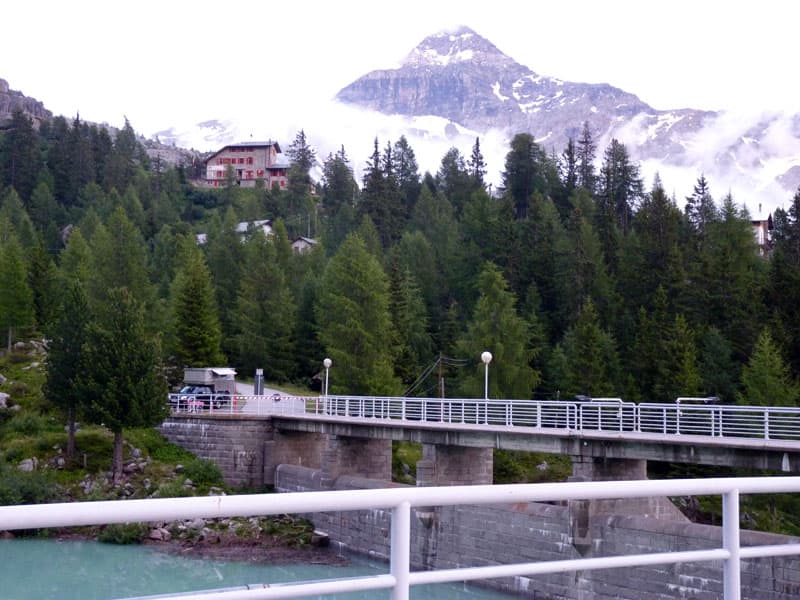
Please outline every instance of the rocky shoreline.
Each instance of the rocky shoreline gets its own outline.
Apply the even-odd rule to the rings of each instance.
[[[350,561],[333,547],[329,546],[326,534],[314,530],[310,523],[285,514],[281,517],[265,518],[236,518],[207,520],[203,519],[141,525],[143,535],[136,541],[156,551],[192,558],[265,564],[311,564],[337,566],[347,566]],[[91,541],[104,542],[104,533],[107,528],[92,528],[81,532],[65,528],[55,533],[55,539],[67,541]],[[9,532],[3,532],[6,539],[16,537]]]

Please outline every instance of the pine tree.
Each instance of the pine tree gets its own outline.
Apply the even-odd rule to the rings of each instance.
[[[331,392],[365,395],[396,395],[399,390],[399,382],[394,375],[393,356],[395,335],[389,312],[389,290],[387,278],[378,260],[367,251],[362,240],[358,236],[350,235],[328,263],[321,282],[315,312],[319,328],[319,337],[327,356],[333,360],[336,372],[331,381]]]
[[[68,435],[66,453],[67,460],[71,462],[75,454],[75,426],[82,400],[77,388],[77,382],[81,373],[82,355],[92,317],[85,292],[80,281],[72,281],[67,284],[58,309],[58,315],[51,330],[46,365],[46,380],[43,390],[45,398],[52,404],[62,410],[66,414]]]
[[[11,119],[4,134],[0,140],[0,183],[16,190],[27,205],[37,181],[37,177],[42,164],[38,137],[31,119],[18,108],[12,111]]]
[[[588,121],[584,121],[583,127],[581,135],[577,143],[577,184],[592,194],[594,194],[596,187],[596,178],[594,162],[596,155],[596,147],[591,132]]]
[[[402,201],[395,173],[390,143],[382,156],[379,150],[377,137],[374,141],[374,150],[365,170],[359,212],[363,220],[363,216],[369,216],[377,230],[383,247],[388,248],[398,239],[404,227],[405,221],[405,208]]]
[[[421,189],[420,176],[418,170],[418,166],[415,154],[404,135],[401,135],[400,139],[394,144],[393,153],[394,171],[402,202],[405,208],[403,216],[407,219],[411,215],[417,202]]]
[[[13,188],[9,188],[0,200],[0,244],[12,234],[16,237],[17,242],[27,251],[35,247],[37,243],[37,236],[33,225],[27,213],[19,196]]]
[[[249,239],[245,247],[245,262],[237,298],[235,318],[236,331],[235,340],[239,363],[247,372],[252,372],[262,367],[266,380],[284,382],[294,377],[295,355],[294,331],[296,305],[286,281],[286,275],[276,259],[277,255],[274,243],[259,233]]]
[[[202,367],[222,365],[224,360],[221,351],[221,331],[218,319],[216,301],[210,273],[203,257],[192,238],[186,237],[181,245],[182,257],[180,266],[173,280],[171,292],[171,313],[174,332],[174,353],[176,365],[186,367]]]
[[[619,374],[619,361],[615,342],[612,336],[601,328],[596,310],[591,300],[587,299],[584,303],[576,322],[565,334],[563,342],[563,355],[562,368],[566,369],[561,384],[562,397],[569,397],[578,394],[603,397],[620,395]]]
[[[91,240],[92,253],[90,278],[88,290],[91,303],[95,305],[106,303],[108,291],[117,288],[126,288],[138,302],[150,308],[153,303],[153,290],[150,283],[147,265],[147,253],[146,246],[140,232],[127,217],[123,209],[119,207],[113,212],[106,226],[97,227]]]
[[[23,256],[23,251],[12,231],[0,244],[0,280],[3,286],[3,290],[0,294],[0,330],[7,332],[7,348],[10,353],[14,333],[26,330],[34,325],[34,308],[33,295],[28,283],[28,269]]]
[[[214,285],[223,340],[222,347],[224,354],[231,356],[237,355],[238,351],[233,342],[236,331],[235,327],[237,295],[243,272],[244,250],[236,229],[238,220],[233,208],[227,208],[223,221],[215,217],[210,223],[208,233],[208,242],[206,246],[207,261]]]
[[[631,227],[633,214],[643,194],[643,183],[641,179],[639,167],[631,161],[627,148],[616,139],[612,139],[611,143],[605,152],[603,164],[601,168],[599,180],[598,200],[600,207],[599,216],[607,218],[613,215],[616,224],[623,234],[627,234]]]
[[[731,403],[735,401],[736,395],[736,384],[739,378],[739,365],[733,360],[733,350],[729,341],[714,327],[710,327],[701,338],[699,363],[703,389],[705,394],[718,397],[723,403]]]
[[[647,306],[653,292],[659,285],[663,287],[673,306],[681,306],[687,294],[686,283],[687,278],[683,253],[683,219],[680,211],[666,194],[657,176],[651,192],[644,197],[636,216],[631,235],[623,242],[623,259],[620,264],[619,271],[620,285],[624,287],[630,309],[634,311],[641,306]]]
[[[478,279],[480,294],[467,330],[457,343],[457,352],[462,357],[468,357],[476,361],[476,368],[464,378],[460,391],[467,397],[482,397],[484,392],[485,365],[478,360],[483,351],[490,351],[493,356],[490,367],[489,388],[488,393],[490,398],[518,399],[530,399],[541,380],[541,374],[532,368],[531,364],[536,352],[531,346],[531,332],[529,324],[517,313],[515,296],[509,290],[500,270],[491,263],[486,263]]]
[[[470,158],[467,164],[469,172],[474,188],[484,188],[485,186],[486,164],[480,148],[480,141],[479,137],[476,137],[472,150]]]
[[[797,400],[800,393],[800,387],[797,382],[791,375],[789,368],[785,363],[779,349],[775,344],[769,331],[765,329],[759,336],[749,361],[742,371],[742,390],[737,397],[738,403],[746,405],[773,406],[796,406]]]
[[[703,174],[701,175],[694,186],[692,195],[686,198],[685,214],[692,227],[701,242],[705,237],[707,229],[710,224],[718,220],[718,213],[713,198],[710,193],[708,182]]]
[[[474,189],[470,173],[460,152],[456,147],[449,149],[443,157],[435,180],[437,189],[452,205],[456,214],[460,215],[470,198]]]
[[[406,385],[412,383],[420,374],[432,357],[432,342],[428,329],[428,316],[425,304],[416,280],[408,267],[399,267],[394,270],[391,285],[390,311],[397,336],[397,344],[398,348],[395,359],[395,372]]]
[[[123,430],[127,428],[155,426],[166,417],[167,407],[165,400],[167,389],[166,382],[160,372],[161,356],[159,341],[145,332],[143,308],[128,290],[119,288],[108,291],[107,302],[97,320],[88,327],[87,339],[83,346],[77,388],[89,422],[104,425],[114,433],[112,467],[114,483],[118,483],[122,475],[123,457]]]
[[[579,175],[578,164],[578,157],[574,140],[570,136],[566,147],[562,153],[560,163],[559,162],[562,183],[563,187],[563,197],[568,198],[578,186]]]
[[[546,170],[547,157],[535,141],[532,135],[527,133],[521,133],[514,136],[511,142],[511,148],[505,159],[505,169],[503,173],[503,184],[514,203],[515,215],[517,219],[527,219],[533,194],[537,191],[545,194],[549,192],[547,184]]]

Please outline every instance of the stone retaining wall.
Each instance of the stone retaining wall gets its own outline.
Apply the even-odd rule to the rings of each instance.
[[[573,544],[569,507],[555,504],[520,503],[512,505],[484,505],[415,509],[412,518],[412,567],[416,569],[439,569],[512,563],[575,559],[583,557],[665,552],[721,547],[721,528],[692,523],[643,517],[592,515],[590,522],[592,546],[580,554]],[[722,596],[722,563],[714,562],[575,572],[532,577],[514,577],[484,582],[487,586],[539,600],[719,600]],[[332,541],[349,550],[387,561],[390,553],[390,511],[373,510],[309,514],[316,527],[327,532]],[[796,600],[800,595],[800,558],[790,557],[752,560],[742,562],[743,598],[755,600]],[[318,490],[322,477],[320,471],[282,464],[277,470],[276,489],[283,492]],[[743,531],[741,535],[742,545],[799,543],[798,538]],[[334,482],[333,489],[373,489],[387,486],[385,482],[342,476]]]

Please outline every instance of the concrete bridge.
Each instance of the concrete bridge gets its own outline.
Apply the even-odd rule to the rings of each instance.
[[[327,482],[345,474],[381,480],[391,480],[391,441],[410,441],[423,443],[423,459],[417,465],[418,485],[492,484],[493,448],[567,455],[573,459],[573,478],[583,480],[645,479],[647,461],[723,466],[788,473],[800,473],[800,408],[754,407],[693,404],[635,404],[612,400],[578,402],[393,398],[335,396],[321,397],[240,396],[225,409],[201,413],[176,412],[160,427],[164,436],[202,457],[217,462],[229,483],[258,486],[274,484],[277,465],[288,464],[320,469]]]
[[[173,414],[160,428],[166,437],[202,457],[217,462],[229,483],[256,486],[267,484],[284,493],[322,490],[373,491],[399,485],[391,483],[391,441],[405,440],[423,443],[423,458],[417,465],[417,486],[492,483],[492,449],[497,448],[571,455],[574,467],[572,480],[644,480],[648,460],[766,469],[787,473],[800,471],[800,409],[690,405],[633,405],[620,402],[591,402],[583,403],[340,397],[296,398],[246,397],[223,411]],[[626,554],[633,548],[651,557],[665,552],[705,550],[726,537],[721,528],[689,522],[664,495],[613,498],[615,487],[602,498],[584,499],[578,495],[558,503],[517,502],[457,507],[416,507],[411,518],[411,564],[420,569],[576,560]],[[690,568],[667,565],[645,569],[615,569],[612,575],[593,575],[593,570],[545,576],[509,578],[488,582],[491,586],[526,597],[582,600],[692,598],[720,597],[722,576],[717,565],[705,564]],[[307,515],[337,543],[354,551],[388,559],[388,541],[395,526],[390,511],[376,510],[319,512]],[[800,596],[798,561],[776,558],[746,565],[747,596],[767,600],[787,600]],[[765,543],[780,549],[799,540],[747,531],[743,544]],[[661,494],[681,494],[672,482],[640,482],[660,485]]]

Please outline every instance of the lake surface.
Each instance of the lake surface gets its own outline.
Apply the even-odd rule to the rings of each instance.
[[[188,558],[164,553],[147,546],[117,546],[88,541],[62,541],[34,539],[0,540],[0,598],[8,600],[108,600],[152,595],[234,587],[257,583],[273,583],[348,577],[388,572],[388,565],[352,559],[350,566],[342,567],[323,565],[256,565],[247,563]],[[508,600],[510,596],[463,585],[412,586],[411,597],[420,600]],[[316,598],[357,599],[389,599],[389,590],[376,591],[320,596]]]

